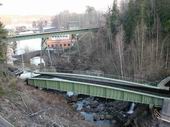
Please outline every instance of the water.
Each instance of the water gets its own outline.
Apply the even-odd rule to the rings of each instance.
[[[135,103],[131,103],[131,105],[129,111],[128,110],[127,114],[133,114],[135,106]]]
[[[77,111],[81,111],[83,107],[83,101],[79,101],[76,103],[77,107]]]
[[[110,126],[113,127],[112,125],[113,123],[109,120],[98,120],[97,122],[96,120],[96,125],[100,127],[106,126],[105,127],[107,126],[110,127]]]
[[[92,113],[80,112],[83,117],[84,115],[85,120],[89,121],[90,122],[94,122],[93,118],[94,120],[93,115]]]
[[[94,121],[94,118],[93,113],[81,112],[80,111],[81,115],[85,118],[85,120],[96,124],[97,126],[102,127],[111,127],[112,126],[112,122],[109,120],[100,120]]]
[[[24,51],[24,53],[29,50],[30,51],[40,50],[41,48],[41,39],[39,38],[37,39],[31,39],[27,40],[17,41],[17,43],[16,54],[19,55],[23,53]],[[32,34],[33,32],[34,31],[29,31],[27,32],[21,32],[20,35],[28,34]]]
[[[33,66],[34,65],[38,66],[41,62],[45,65],[45,62],[42,58],[42,62],[40,57],[35,57],[31,59],[30,58],[30,62]]]
[[[79,113],[85,118],[85,120],[96,124],[97,126],[102,127],[112,127],[113,123],[112,124],[111,120],[99,120],[95,121],[94,118],[94,117],[93,113],[89,112],[85,112],[80,110],[82,110],[84,105],[90,104],[89,103],[89,102],[85,100],[81,100],[83,101],[77,101],[76,106],[77,104],[77,109],[75,110],[79,111],[82,111]]]
[[[30,78],[36,76],[40,75],[38,74],[37,74],[30,72],[24,71],[23,74],[21,74],[19,78],[24,79]]]

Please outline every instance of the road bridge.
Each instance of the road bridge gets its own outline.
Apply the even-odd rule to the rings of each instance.
[[[54,32],[46,32],[42,33],[28,34],[23,35],[9,36],[7,38],[9,43],[10,42],[16,41],[27,40],[31,39],[44,38],[54,37],[56,36],[66,34],[78,34],[86,32],[94,32],[98,31],[99,28],[81,28],[83,29],[71,30],[56,31]]]
[[[9,36],[7,38],[8,42],[14,42],[24,40],[26,40],[40,38],[41,40],[41,50],[40,55],[42,59],[43,54],[44,56],[45,51],[49,52],[47,53],[49,58],[50,65],[52,65],[52,59],[51,61],[50,51],[48,49],[47,41],[49,38],[50,37],[55,37],[59,35],[72,34],[79,34],[89,32],[97,32],[99,28],[81,28],[83,29],[71,30],[65,30],[61,31],[49,32],[40,33],[30,34],[23,35]]]

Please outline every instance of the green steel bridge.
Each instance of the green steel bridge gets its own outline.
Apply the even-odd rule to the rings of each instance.
[[[84,29],[72,30],[66,30],[60,31],[48,32],[40,33],[30,34],[20,35],[12,36],[8,36],[8,42],[18,41],[25,40],[40,38],[44,39],[55,36],[59,35],[68,34],[78,34],[86,32],[95,32],[100,28],[82,28]]]
[[[29,85],[41,88],[56,90],[63,91],[71,91],[78,94],[82,94],[86,95],[99,97],[111,99],[133,102],[145,104],[149,104],[151,106],[156,106],[160,107],[163,105],[163,101],[165,100],[169,100],[170,98],[170,91],[166,89],[156,86],[152,86],[145,84],[143,84],[127,81],[116,79],[108,78],[97,76],[84,75],[80,74],[63,73],[43,72],[38,72],[39,76],[36,76],[28,79],[28,83]]]

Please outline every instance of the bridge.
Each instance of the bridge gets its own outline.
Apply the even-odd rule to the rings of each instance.
[[[31,58],[36,57],[41,55],[41,50],[36,50],[38,51],[34,51],[22,54],[18,55],[14,55],[13,58],[15,58],[20,61],[22,61],[22,58],[24,62],[29,62]]]
[[[146,84],[142,84],[128,81],[121,80],[102,77],[96,76],[92,76],[76,74],[64,73],[41,72],[40,72],[37,74],[41,74],[39,76],[28,79],[28,84],[38,87],[43,88],[56,90],[63,91],[70,91],[74,92],[78,94],[83,94],[93,96],[106,98],[133,102],[152,105],[161,107],[163,104],[164,99],[170,99],[170,91],[156,86],[151,86]]]
[[[84,29],[72,30],[65,30],[61,31],[49,32],[40,33],[30,34],[23,35],[9,36],[7,38],[9,43],[10,42],[16,41],[27,40],[32,39],[43,38],[47,38],[51,37],[55,36],[54,37],[58,35],[69,34],[78,34],[86,32],[95,32],[100,28],[82,28]]]
[[[169,127],[170,123],[170,91],[166,89],[167,83],[169,87],[170,79],[168,78],[164,79],[158,86],[153,86],[146,84],[142,84],[123,80],[108,78],[96,76],[84,75],[79,74],[63,73],[42,72],[38,72],[39,75],[28,79],[26,84],[36,87],[40,88],[47,89],[62,91],[71,91],[75,93],[80,94],[92,96],[118,100],[124,101],[135,102],[135,103],[148,104],[152,107],[154,106],[162,108],[161,113],[160,115],[158,112],[158,116],[156,116],[160,121],[161,119],[160,125],[164,127]],[[160,86],[165,86],[163,87],[158,87]]]
[[[23,35],[9,36],[7,38],[8,42],[14,42],[24,40],[35,39],[40,38],[41,40],[41,48],[40,52],[38,51],[30,54],[32,55],[28,56],[28,54],[24,55],[24,61],[28,61],[28,59],[33,57],[34,56],[40,56],[42,59],[42,56],[46,53],[49,59],[50,65],[52,65],[52,62],[49,49],[48,50],[47,46],[48,48],[47,41],[49,38],[50,37],[54,37],[59,35],[68,34],[79,34],[87,32],[97,32],[99,28],[82,28],[84,29],[70,30],[65,30],[61,31],[49,32],[40,33],[30,34]],[[23,56],[16,56],[17,57],[21,59],[21,57],[23,57]]]

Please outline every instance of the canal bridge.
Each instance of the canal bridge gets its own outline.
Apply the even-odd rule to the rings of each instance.
[[[135,83],[135,82],[128,81],[116,79],[108,78],[97,76],[84,75],[80,74],[62,73],[42,72],[37,73],[41,75],[28,79],[28,84],[38,87],[43,88],[56,90],[65,91],[71,91],[79,94],[83,94],[87,95],[100,97],[113,99],[133,102],[146,104],[158,106],[162,106],[163,104],[163,100],[166,99],[170,99],[170,91],[161,87],[156,86],[152,86],[148,84]],[[166,84],[163,85],[166,86]]]

